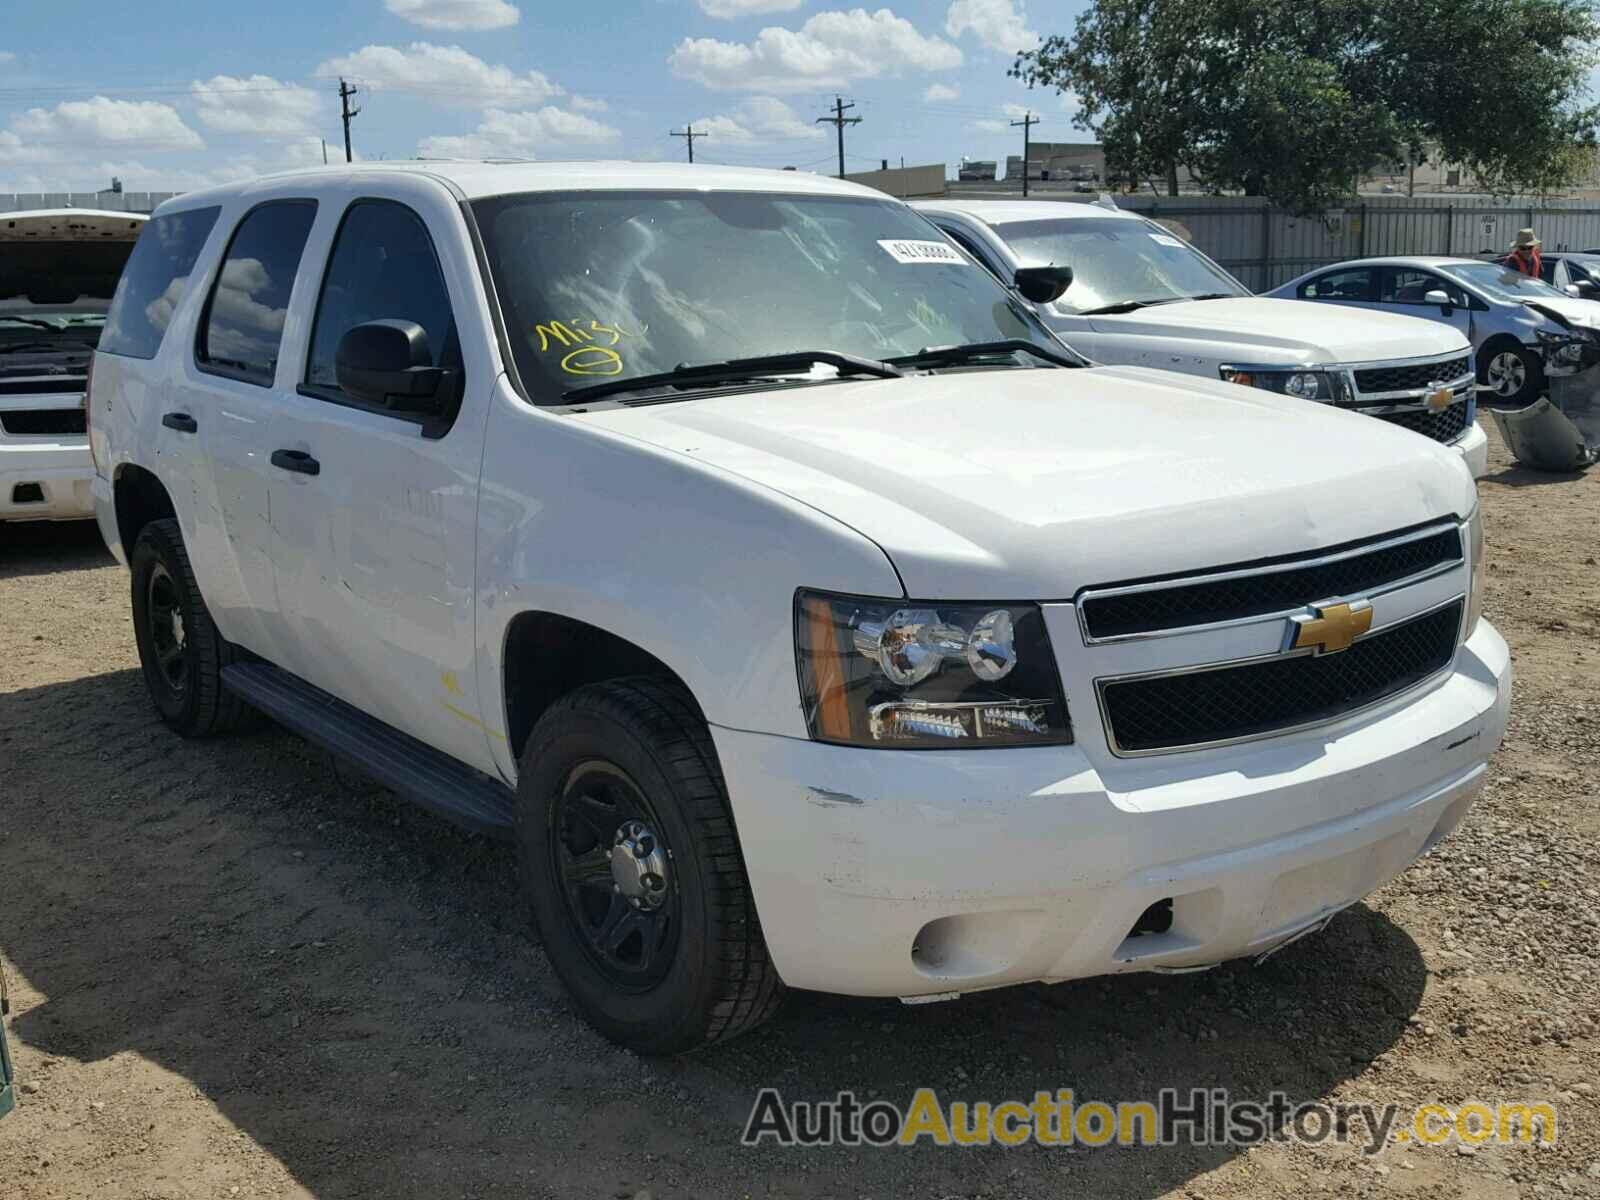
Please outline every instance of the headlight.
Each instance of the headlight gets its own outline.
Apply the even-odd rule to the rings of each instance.
[[[1068,713],[1041,612],[1036,605],[999,604],[961,605],[849,597],[800,591],[796,602],[796,645],[800,686],[811,736],[820,741],[886,748],[976,747],[1061,744],[1073,741]]]
[[[1470,637],[1482,615],[1482,600],[1484,581],[1484,546],[1481,505],[1477,505],[1468,519],[1467,526],[1470,579],[1466,618],[1463,624],[1463,639]]]
[[[1219,369],[1222,380],[1289,395],[1303,399],[1324,402],[1332,401],[1337,398],[1337,388],[1330,373],[1323,371],[1269,371],[1223,366]]]

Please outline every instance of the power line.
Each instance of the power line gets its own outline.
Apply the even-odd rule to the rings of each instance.
[[[705,131],[693,131],[692,123],[687,123],[684,131],[669,131],[671,136],[686,138],[688,157],[689,164],[694,163],[694,141],[697,137],[702,138],[709,136]]]
[[[352,109],[349,104],[350,99],[357,94],[358,89],[352,85],[347,84],[344,78],[339,79],[339,94],[341,102],[341,114],[343,126],[346,160],[348,164],[353,160],[350,129],[350,121],[362,111],[358,108]]]
[[[1028,194],[1030,143],[1031,126],[1040,123],[1040,118],[1036,117],[1029,110],[1021,121],[1010,121],[1011,128],[1021,126],[1024,130],[1024,152],[1022,160],[1022,194],[1025,199]]]
[[[838,142],[838,177],[844,179],[845,173],[844,126],[861,124],[862,118],[854,117],[847,118],[842,114],[856,106],[854,102],[847,104],[842,101],[842,97],[836,96],[833,108],[834,115],[830,117],[826,116],[817,118],[817,123],[830,123],[836,126]]]

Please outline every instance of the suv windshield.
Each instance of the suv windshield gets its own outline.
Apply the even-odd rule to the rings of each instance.
[[[605,192],[516,194],[473,202],[519,374],[532,400],[555,404],[573,387],[669,372],[679,366],[815,350],[881,361],[936,346],[1023,339],[1060,353],[1060,348],[1012,296],[919,216],[896,201],[756,192]]]
[[[1459,281],[1473,286],[1499,300],[1511,302],[1530,300],[1567,299],[1566,294],[1540,279],[1524,275],[1517,271],[1497,263],[1479,262],[1444,266],[1439,268],[1441,272]]]
[[[1073,217],[1001,224],[995,230],[1011,248],[1023,266],[1060,265],[1073,268],[1073,283],[1057,303],[1070,311],[1082,312],[1127,304],[1158,303],[1186,299],[1250,295],[1241,284],[1174,235],[1152,222],[1122,218]]]

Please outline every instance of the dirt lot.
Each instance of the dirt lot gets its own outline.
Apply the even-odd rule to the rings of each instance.
[[[136,670],[124,577],[89,530],[0,532],[0,950],[14,993],[10,1028],[22,1089],[19,1111],[0,1123],[0,1188],[7,1197],[754,1196],[1221,1196],[1385,1193],[1437,1197],[1600,1196],[1600,970],[1600,830],[1595,773],[1600,767],[1600,473],[1561,479],[1514,470],[1496,441],[1493,475],[1482,487],[1492,559],[1487,610],[1513,645],[1518,675],[1512,733],[1464,830],[1399,881],[1261,967],[1021,989],[918,1008],[797,993],[760,1033],[690,1060],[649,1062],[613,1048],[578,1021],[520,914],[508,853],[401,805],[306,743],[274,730],[202,744],[180,742],[156,722]],[[1351,1147],[1066,1149],[742,1150],[737,1139],[758,1086],[816,1098],[844,1088],[905,1103],[917,1086],[995,1099],[1072,1086],[1080,1098],[1142,1098],[1163,1085],[1226,1087],[1239,1097],[1281,1088],[1296,1098],[1390,1102],[1550,1099],[1562,1114],[1557,1148],[1393,1148],[1370,1160]]]

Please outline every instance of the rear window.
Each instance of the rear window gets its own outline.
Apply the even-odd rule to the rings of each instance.
[[[117,285],[98,345],[101,351],[143,359],[155,357],[169,322],[183,295],[189,275],[220,211],[216,206],[165,215],[151,220],[140,234]]]

